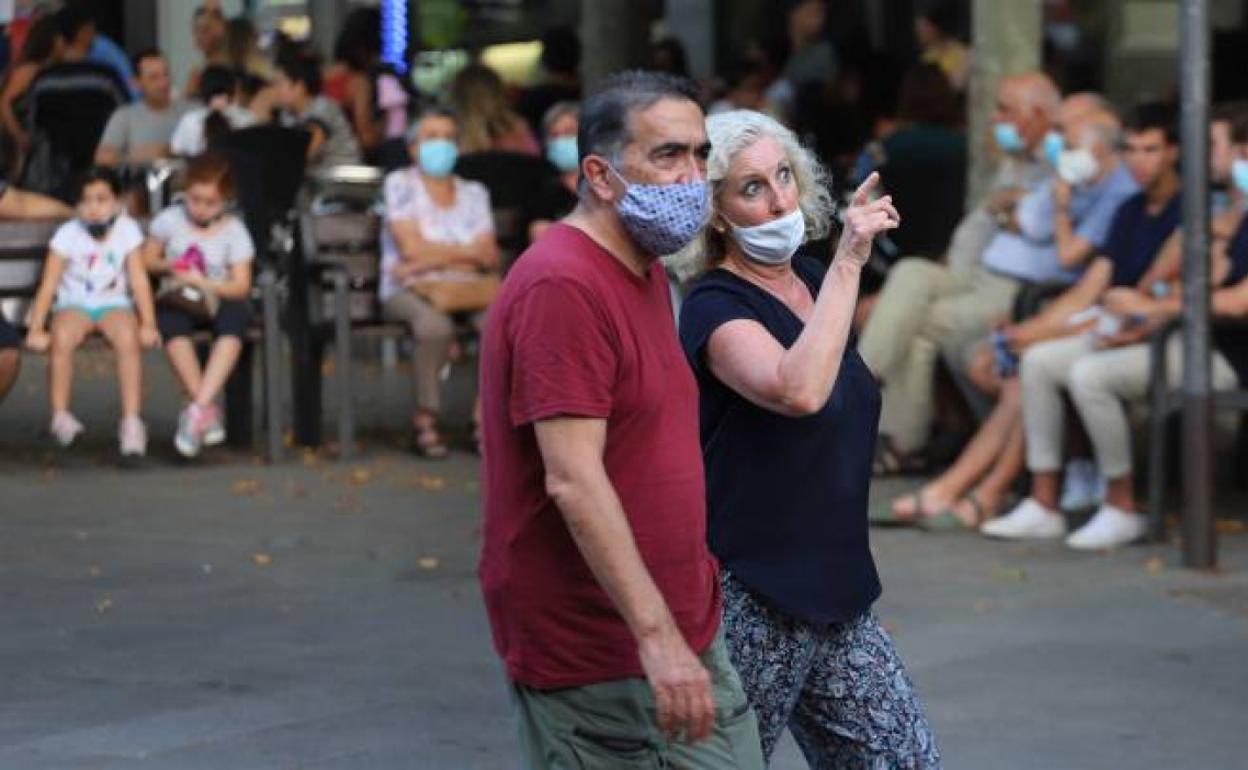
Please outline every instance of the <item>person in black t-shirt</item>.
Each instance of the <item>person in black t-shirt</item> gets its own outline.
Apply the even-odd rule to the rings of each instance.
[[[740,110],[707,119],[712,207],[699,254],[688,254],[688,261],[707,265],[680,310],[680,339],[699,386],[702,448],[705,463],[710,547],[722,565],[724,629],[731,655],[757,716],[764,755],[769,756],[784,729],[789,727],[812,767],[896,767],[935,770],[941,763],[929,723],[894,645],[871,609],[881,588],[869,545],[867,509],[873,451],[881,402],[879,385],[856,350],[850,329],[861,271],[877,234],[898,227],[899,217],[888,196],[869,201],[880,175],[872,174],[855,195],[829,268],[798,249],[828,232],[832,207],[823,170],[790,130],[761,113]]]
[[[561,219],[572,211],[577,202],[577,186],[579,178],[579,154],[577,145],[579,103],[574,102],[559,102],[548,110],[542,121],[542,132],[546,158],[559,174],[548,177],[537,199],[537,204],[532,213],[528,234],[530,243],[536,241],[554,221]]]

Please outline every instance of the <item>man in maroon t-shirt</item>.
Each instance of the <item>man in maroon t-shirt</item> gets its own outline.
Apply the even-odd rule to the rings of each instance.
[[[707,548],[704,478],[698,432],[697,389],[676,338],[666,276],[656,256],[677,251],[697,236],[709,208],[704,164],[709,145],[692,83],[655,73],[622,73],[586,102],[580,115],[581,200],[571,216],[552,227],[517,261],[490,311],[481,356],[484,504],[484,541],[479,574],[495,642],[514,686],[527,764],[532,768],[666,766],[682,768],[763,768],[755,721],[718,632],[721,609],[716,566]]]

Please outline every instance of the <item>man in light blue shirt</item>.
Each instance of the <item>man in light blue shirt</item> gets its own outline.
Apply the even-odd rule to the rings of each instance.
[[[983,265],[993,272],[1028,282],[1041,283],[1048,282],[1071,283],[1079,277],[1087,260],[1103,246],[1115,213],[1122,202],[1139,191],[1138,185],[1121,162],[1117,150],[1120,139],[1120,125],[1113,113],[1101,112],[1075,125],[1063,127],[1063,149],[1056,154],[1058,178],[1038,184],[1020,202],[1015,214],[1014,227],[999,231],[983,254]]]

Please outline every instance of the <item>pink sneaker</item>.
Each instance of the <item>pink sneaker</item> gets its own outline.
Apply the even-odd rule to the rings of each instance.
[[[180,454],[187,458],[193,458],[198,455],[203,445],[204,415],[204,409],[192,403],[183,409],[179,417],[178,426],[174,439],[175,447]]]
[[[49,432],[60,447],[67,448],[72,445],[78,435],[85,430],[83,425],[68,411],[61,411],[54,415],[50,423]]]

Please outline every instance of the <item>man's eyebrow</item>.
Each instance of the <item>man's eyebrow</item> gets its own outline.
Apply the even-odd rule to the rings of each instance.
[[[680,142],[666,142],[652,149],[649,153],[650,156],[659,156],[669,154],[683,154],[689,151],[691,147],[691,144]]]

